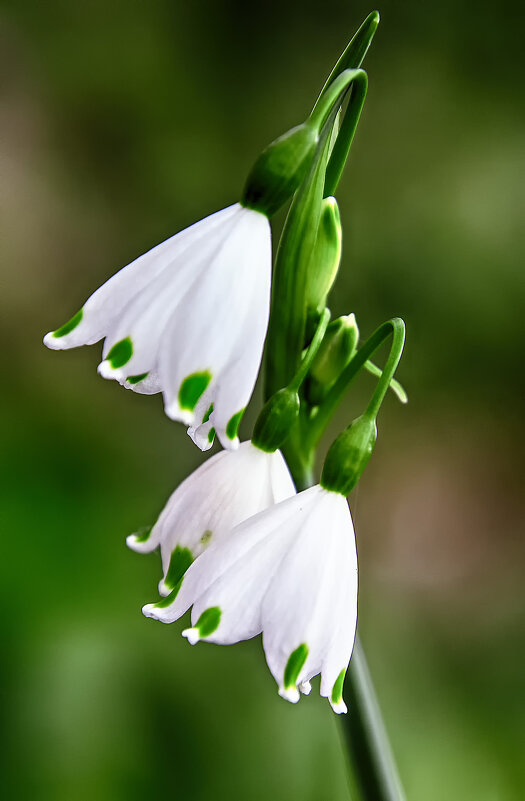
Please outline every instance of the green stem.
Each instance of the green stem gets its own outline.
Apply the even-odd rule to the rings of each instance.
[[[405,796],[403,791],[371,678],[361,643],[357,639],[344,686],[344,698],[349,710],[344,720],[344,728],[351,757],[351,799],[360,798],[366,801],[405,801]]]
[[[322,313],[315,332],[311,342],[296,374],[288,386],[289,389],[298,391],[306,377],[311,366],[316,356],[325,334],[330,318],[330,312],[328,308],[325,308]]]

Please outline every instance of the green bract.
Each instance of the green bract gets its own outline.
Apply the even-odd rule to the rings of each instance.
[[[363,415],[355,420],[334,442],[328,452],[324,465],[320,483],[323,488],[346,496],[354,488],[370,459],[377,437],[377,430],[375,420],[367,415]]]

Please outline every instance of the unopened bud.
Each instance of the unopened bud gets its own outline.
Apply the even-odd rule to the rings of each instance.
[[[241,199],[241,205],[259,211],[270,217],[292,196],[304,178],[312,160],[318,141],[318,132],[315,126],[309,123],[304,123],[287,132],[265,148],[250,171]]]
[[[356,485],[370,459],[377,437],[377,431],[375,419],[363,415],[354,420],[351,424],[334,442],[330,448],[326,457],[320,483],[323,488],[347,496]]]
[[[310,369],[309,377],[306,390],[308,400],[311,405],[318,405],[326,393],[338,378],[353,356],[356,350],[359,337],[359,332],[354,314],[340,317],[330,323],[322,343]]]
[[[263,407],[255,424],[252,440],[253,445],[266,452],[274,452],[284,443],[297,419],[300,405],[299,395],[296,391],[286,388],[280,390],[271,397]]]
[[[342,250],[342,231],[338,206],[335,197],[323,198],[316,240],[309,263],[307,285],[307,307],[315,310],[324,308],[327,296],[336,278],[340,263]]]

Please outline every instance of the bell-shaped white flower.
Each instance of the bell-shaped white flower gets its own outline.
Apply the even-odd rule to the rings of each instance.
[[[240,524],[222,541],[211,545],[188,569],[178,590],[167,598],[142,608],[145,615],[169,624],[179,618],[192,605],[192,627],[182,633],[192,644],[201,639],[224,645],[253,637],[262,632],[266,659],[283,697],[295,703],[302,692],[309,693],[311,678],[321,672],[321,695],[327,697],[336,713],[347,711],[342,696],[342,685],[353,648],[357,617],[357,559],[353,524],[346,500],[341,494],[327,490],[317,485],[271,507]]]
[[[151,552],[160,545],[164,576],[159,585],[160,595],[167,595],[175,590],[188,567],[210,544],[221,542],[236,525],[257,513],[295,494],[295,488],[281,451],[265,452],[246,440],[236,451],[223,451],[213,456],[183,481],[173,494],[150,532],[134,534],[127,537],[127,544],[134,550],[142,553]]]
[[[271,233],[268,219],[263,213],[235,204],[200,221],[154,248],[122,269],[98,289],[71,320],[59,329],[46,335],[43,342],[50,348],[63,349],[92,344],[105,337],[100,374],[138,392],[150,394],[162,391],[167,415],[192,427],[193,436],[203,450],[211,446],[214,428],[225,448],[238,446],[237,427],[253,390],[260,364],[269,315],[271,271]]]

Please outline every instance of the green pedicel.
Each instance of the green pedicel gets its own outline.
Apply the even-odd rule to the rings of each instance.
[[[193,562],[193,555],[189,549],[178,545],[172,553],[169,566],[164,583],[169,590],[174,590],[181,580],[187,570]]]
[[[80,323],[83,317],[83,309],[80,309],[72,318],[58,329],[53,332],[53,337],[58,338],[65,336],[75,329]]]
[[[106,357],[106,361],[108,361],[113,369],[117,369],[122,367],[131,359],[133,352],[132,340],[128,337],[121,340],[112,347]]]
[[[181,408],[190,411],[194,411],[196,405],[202,395],[208,386],[212,377],[210,372],[206,370],[205,371],[194,373],[187,377],[182,383],[179,392],[179,404]]]
[[[341,703],[342,699],[343,691],[343,687],[346,671],[346,669],[343,669],[338,676],[333,686],[331,697],[332,703],[336,705]]]
[[[293,651],[289,658],[284,671],[284,685],[285,689],[296,688],[299,675],[304,665],[308,655],[308,646],[303,643],[297,649]]]

